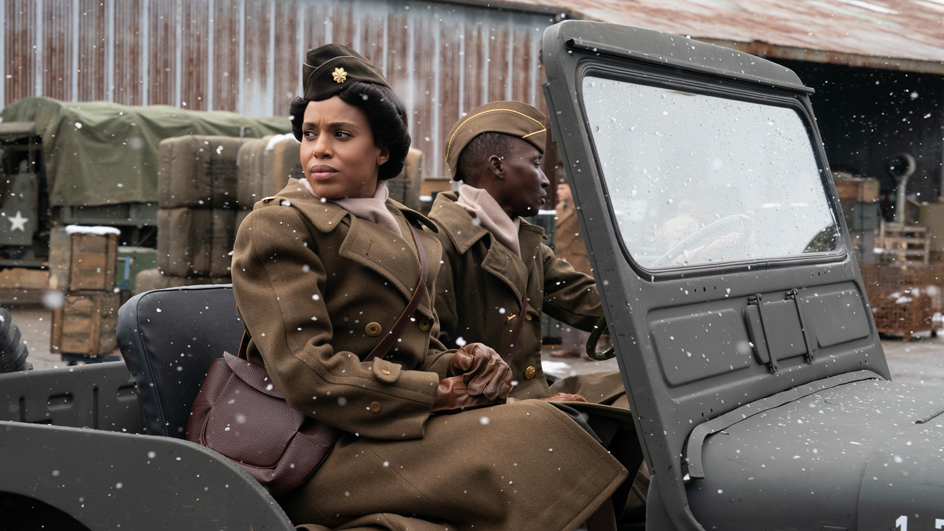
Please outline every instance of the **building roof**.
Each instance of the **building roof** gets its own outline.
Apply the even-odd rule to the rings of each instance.
[[[524,8],[557,9],[567,16],[635,26],[683,35],[732,47],[758,55],[787,59],[944,74],[944,0],[757,0],[512,0],[511,4]]]

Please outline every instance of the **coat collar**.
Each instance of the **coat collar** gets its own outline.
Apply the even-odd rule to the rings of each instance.
[[[345,217],[355,218],[351,213],[331,201],[316,198],[295,179],[289,179],[288,184],[277,195],[261,200],[266,203],[287,201],[311,220],[317,229],[324,233],[330,233],[339,226]],[[426,216],[391,199],[387,199],[387,206],[396,218],[398,213],[416,225],[420,224],[425,226],[434,232],[438,232],[438,227]],[[407,227],[402,226],[404,236],[410,232]]]
[[[543,228],[522,220],[519,229],[520,259],[510,250],[499,242],[488,230],[475,222],[473,216],[457,203],[458,196],[457,192],[440,192],[437,196],[430,213],[429,217],[441,225],[452,242],[459,254],[465,254],[482,238],[489,238],[488,251],[481,264],[482,268],[500,279],[510,287],[519,299],[523,296],[531,270],[540,257],[540,246],[544,237]]]
[[[402,237],[374,223],[360,219],[331,201],[320,201],[294,179],[290,179],[288,185],[274,197],[263,199],[263,203],[273,203],[285,206],[292,206],[308,218],[319,232],[330,233],[342,225],[347,225],[349,229],[338,251],[339,255],[355,262],[375,272],[385,278],[409,300],[411,298],[420,274],[420,266],[408,224],[421,224],[438,233],[436,225],[425,216],[388,198],[386,205],[400,226]],[[425,249],[430,279],[435,279],[441,264],[441,246],[437,238],[419,229],[419,237]],[[421,308],[424,314],[431,315],[428,295],[421,299]]]

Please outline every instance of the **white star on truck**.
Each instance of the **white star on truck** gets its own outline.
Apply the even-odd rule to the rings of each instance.
[[[20,211],[17,211],[16,215],[7,219],[12,223],[11,231],[19,230],[25,232],[25,226],[28,218],[22,216]]]

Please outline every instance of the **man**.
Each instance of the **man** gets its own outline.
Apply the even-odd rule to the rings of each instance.
[[[542,243],[544,230],[520,218],[537,214],[544,203],[549,183],[540,166],[546,138],[545,117],[537,108],[518,102],[500,101],[478,107],[459,120],[447,138],[446,159],[455,180],[461,182],[459,192],[439,193],[429,216],[439,227],[438,237],[443,245],[443,262],[438,279],[437,309],[441,325],[440,339],[451,349],[472,342],[482,342],[502,354],[513,351],[510,362],[515,383],[512,398],[547,398],[552,394],[541,368],[541,315],[545,312],[566,324],[589,331],[603,314],[594,278],[579,272]],[[618,374],[611,376],[612,388],[602,396],[585,397],[596,404],[624,392]]]
[[[591,267],[572,198],[570,187],[567,183],[562,182],[557,185],[557,204],[555,208],[557,213],[556,239],[555,252],[558,257],[571,265],[575,270],[590,275]],[[584,349],[589,337],[589,333],[566,324],[561,326],[561,349],[553,351],[549,354],[556,357],[579,357]]]

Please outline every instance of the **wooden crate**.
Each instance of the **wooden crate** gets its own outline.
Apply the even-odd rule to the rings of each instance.
[[[846,178],[835,176],[834,181],[837,191],[837,195],[842,203],[872,203],[877,201],[880,187],[878,179],[864,178]]]
[[[883,254],[879,257],[883,263],[893,263],[901,266],[914,265],[927,265],[929,261],[930,242],[927,233],[927,227],[888,223],[882,220],[879,225],[877,235],[876,248],[881,249]]]
[[[117,347],[116,331],[118,310],[120,305],[120,294],[111,292],[84,292],[64,296],[63,304],[53,312],[52,353],[100,356],[110,355]]]
[[[6,269],[0,270],[0,288],[44,289],[48,287],[50,275],[48,271],[35,269],[17,268]]]
[[[74,292],[87,290],[92,291],[112,291],[115,285],[118,241],[116,233],[100,234],[89,232],[80,232],[94,228],[82,228],[72,229],[65,227],[56,227],[50,233],[50,252],[49,265],[50,269],[49,288],[63,291]]]

